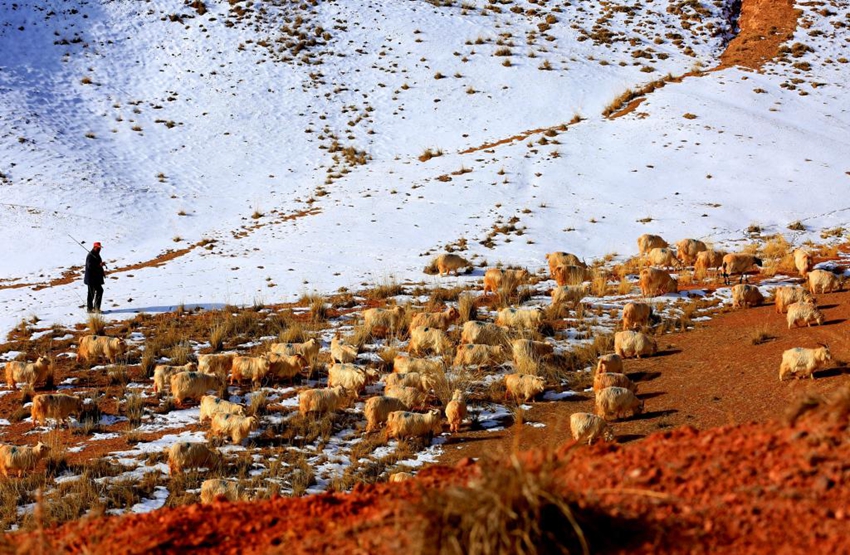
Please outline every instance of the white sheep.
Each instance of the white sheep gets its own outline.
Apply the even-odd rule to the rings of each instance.
[[[374,431],[380,428],[382,424],[386,422],[389,414],[396,411],[404,411],[409,409],[400,399],[384,395],[372,397],[367,400],[365,404],[364,411],[367,421],[367,425],[366,432]]]
[[[430,351],[436,354],[441,355],[450,350],[451,346],[451,342],[446,334],[442,329],[417,327],[411,330],[410,334],[409,351],[412,354],[419,354]]]
[[[427,387],[428,383],[429,383],[422,374],[416,372],[398,373],[392,373],[384,376],[383,380],[386,388],[405,387],[413,387],[426,392],[431,388]]]
[[[460,269],[470,267],[473,265],[461,256],[453,254],[441,254],[433,262],[441,276],[447,275],[453,272],[457,276]]]
[[[454,366],[472,366],[487,367],[499,365],[505,359],[504,347],[500,345],[498,346],[471,344],[461,344],[457,349],[454,361]]]
[[[177,405],[182,405],[184,400],[191,399],[199,401],[205,395],[210,391],[217,391],[223,388],[223,384],[221,380],[218,376],[196,372],[181,372],[172,376],[170,381],[171,389],[171,393]]]
[[[221,458],[219,454],[209,448],[206,444],[197,442],[177,442],[167,449],[169,470],[172,475],[182,472],[185,468],[206,468],[210,469],[215,468],[221,463]]]
[[[505,344],[507,340],[506,329],[491,323],[475,321],[469,321],[463,324],[461,335],[461,343],[470,344],[475,344],[498,345]]]
[[[217,398],[217,397],[209,395],[205,395],[201,398],[199,412],[200,410],[199,420],[202,423],[218,414],[235,414],[241,416],[245,416],[244,407],[241,405]]]
[[[657,343],[652,337],[640,332],[627,330],[615,333],[615,350],[616,354],[623,358],[630,358],[634,357],[639,358],[643,356],[653,356],[657,351]]]
[[[512,294],[517,287],[527,280],[529,273],[527,269],[509,270],[504,270],[497,268],[490,268],[485,273],[483,281],[483,294],[490,292],[497,293],[502,287],[502,283],[509,284]]]
[[[331,358],[334,363],[353,363],[356,359],[358,355],[358,350],[356,346],[344,344],[340,341],[338,335],[332,338],[330,347],[331,353]]]
[[[758,288],[758,287],[747,284],[737,284],[732,287],[733,308],[747,308],[761,305],[764,301],[764,297]]]
[[[639,287],[643,296],[653,296],[662,295],[668,293],[676,293],[678,290],[678,281],[672,277],[669,273],[659,269],[650,267],[642,269],[639,275]]]
[[[511,396],[516,400],[528,401],[545,390],[545,382],[544,378],[527,374],[512,373],[505,376],[505,383],[507,395]]]
[[[385,388],[384,396],[391,397],[398,399],[404,404],[407,409],[412,409],[424,406],[427,397],[427,393],[418,388],[401,386]]]
[[[387,420],[387,438],[428,437],[439,434],[442,430],[441,412],[435,409],[423,414],[404,411],[394,411],[389,414]]]
[[[44,381],[49,389],[53,384],[53,370],[51,360],[44,356],[40,356],[36,361],[31,363],[18,361],[11,361],[6,363],[5,370],[5,374],[7,385],[11,390],[17,390],[17,382],[24,382],[32,388],[38,383]]]
[[[613,431],[607,421],[600,417],[590,413],[573,413],[570,418],[570,425],[572,436],[578,442],[587,441],[588,445],[592,444],[596,439],[601,438],[607,441],[613,441],[614,438]]]
[[[552,276],[558,286],[569,286],[567,285],[577,286],[592,279],[592,273],[587,267],[571,265],[560,265],[555,267]]]
[[[793,254],[796,268],[800,276],[805,278],[812,269],[813,267],[813,258],[811,254],[803,249],[794,249]]]
[[[676,245],[678,256],[682,263],[687,266],[693,264],[697,258],[700,252],[704,252],[708,250],[707,245],[703,242],[698,240],[687,238],[689,239],[683,239],[676,243]]]
[[[380,377],[379,373],[373,369],[368,369],[349,363],[345,364],[335,364],[331,366],[328,372],[328,386],[332,388],[338,386],[340,386],[349,391],[359,393],[370,383],[377,381]]]
[[[801,302],[815,304],[815,299],[808,290],[797,286],[783,286],[775,289],[775,311],[780,314],[786,314],[788,306],[796,302]]]
[[[824,293],[829,293],[842,290],[844,278],[829,271],[817,269],[808,273],[807,278],[809,290],[813,295]]]
[[[292,355],[284,355],[272,352],[265,355],[269,362],[269,369],[268,374],[276,379],[293,381],[295,377],[300,375],[304,370],[309,367],[309,362],[303,354],[299,353]]]
[[[788,329],[804,324],[809,327],[814,323],[818,325],[822,325],[825,319],[823,314],[815,305],[801,302],[797,302],[789,305],[786,317],[788,326]]]
[[[563,252],[552,252],[545,255],[549,267],[550,275],[553,275],[556,267],[561,266],[577,266],[585,268],[587,267],[585,262],[581,260],[574,254]]]
[[[198,367],[195,363],[191,362],[181,366],[169,365],[156,365],[153,374],[154,393],[157,394],[167,391],[170,384],[170,380],[173,375],[180,372],[188,372],[197,371]]]
[[[651,249],[668,247],[669,245],[664,239],[657,235],[645,234],[640,236],[637,240],[640,256],[647,254]]]
[[[755,266],[761,267],[763,263],[761,259],[753,255],[741,253],[731,253],[724,256],[721,266],[722,274],[726,285],[730,284],[729,277],[733,275],[741,275],[739,282],[740,283],[747,279],[747,273]]]
[[[673,251],[667,248],[652,248],[646,256],[646,260],[647,264],[663,268],[669,267],[673,268],[680,267],[681,263]]]
[[[804,378],[807,377],[814,379],[813,372],[821,367],[827,362],[831,360],[831,354],[828,345],[821,344],[819,348],[812,349],[806,348],[795,348],[789,349],[783,352],[782,360],[779,371],[780,382],[788,377]]]
[[[623,373],[624,366],[623,363],[623,359],[619,354],[614,353],[599,356],[596,370],[596,374],[612,372],[610,373]]]
[[[445,311],[434,313],[425,312],[416,314],[412,317],[409,329],[420,327],[427,327],[447,330],[453,322],[457,320],[460,316],[458,309],[454,307],[448,307]]]
[[[624,330],[630,330],[639,329],[645,326],[648,326],[652,315],[652,309],[649,304],[636,302],[629,302],[624,306],[622,316],[622,324]]]
[[[100,358],[106,358],[110,363],[115,363],[118,357],[124,354],[126,350],[126,344],[122,338],[92,335],[88,335],[81,338],[77,354],[77,360],[82,363],[94,361]]]
[[[202,482],[201,487],[200,498],[201,504],[211,504],[217,500],[223,499],[231,502],[248,500],[248,496],[243,486],[237,482],[230,481],[222,479],[209,479]]]
[[[79,416],[83,409],[83,404],[82,400],[72,395],[62,394],[40,394],[33,397],[31,411],[31,417],[34,424],[43,425],[47,418],[53,419],[60,423],[64,422],[69,419],[72,415]]]
[[[694,277],[701,279],[705,277],[709,270],[718,270],[722,267],[723,259],[727,253],[723,251],[707,250],[698,253],[694,265]]]
[[[324,389],[310,389],[304,390],[299,393],[299,410],[302,416],[312,413],[326,414],[334,412],[349,405],[353,399],[347,392],[346,389],[340,386]]]
[[[498,326],[504,326],[514,329],[538,329],[543,322],[543,312],[540,308],[521,309],[508,307],[498,311],[495,323]]]
[[[10,472],[15,473],[18,478],[22,477],[24,472],[32,471],[37,465],[39,461],[47,456],[51,448],[39,441],[34,447],[26,446],[0,445],[0,472],[4,477],[8,477]]]
[[[588,295],[590,289],[585,285],[567,285],[563,286],[557,286],[551,290],[551,304],[554,306],[566,306],[574,309],[579,305],[584,297]]]
[[[620,373],[609,373],[597,373],[593,382],[593,391],[597,393],[608,387],[622,387],[636,393],[638,386],[624,374]]]
[[[254,416],[247,417],[236,414],[225,414],[219,413],[212,417],[210,432],[210,438],[226,436],[230,436],[233,444],[240,444],[243,440],[249,436],[250,432],[257,429],[259,423],[257,418]]]
[[[622,415],[628,413],[635,415],[641,414],[644,409],[644,402],[637,397],[633,392],[628,389],[620,387],[609,387],[601,390],[596,396],[596,411],[597,415],[607,420],[611,418],[618,418]]]
[[[390,475],[388,479],[389,483],[397,483],[405,481],[412,479],[414,475],[408,472],[397,472]]]
[[[460,426],[462,422],[466,417],[467,413],[467,408],[465,396],[461,390],[455,389],[451,400],[446,406],[445,411],[446,417],[450,427],[450,432],[454,433],[459,431]]]
[[[297,354],[301,354],[309,362],[312,369],[316,364],[321,347],[321,343],[314,337],[309,340],[301,343],[272,343],[269,348],[269,352],[281,355],[291,356]]]
[[[439,359],[429,359],[415,358],[402,355],[397,355],[393,361],[393,372],[398,373],[407,373],[414,372],[425,375],[439,374],[443,369],[443,362]]]
[[[216,375],[223,381],[227,376],[232,367],[232,363],[237,354],[232,352],[226,353],[208,354],[198,355],[198,366],[197,371],[207,374]]]

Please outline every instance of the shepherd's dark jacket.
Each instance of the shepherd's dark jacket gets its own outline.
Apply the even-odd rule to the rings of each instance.
[[[91,286],[96,286],[104,284],[104,271],[102,265],[102,260],[100,254],[91,250],[86,259],[84,278],[84,284]]]

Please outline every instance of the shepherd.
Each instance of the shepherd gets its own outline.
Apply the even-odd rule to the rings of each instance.
[[[87,313],[100,313],[103,293],[103,288],[105,269],[105,263],[101,260],[100,252],[102,247],[100,242],[95,242],[92,249],[88,254],[86,260],[84,278],[84,283],[88,286],[87,301]]]

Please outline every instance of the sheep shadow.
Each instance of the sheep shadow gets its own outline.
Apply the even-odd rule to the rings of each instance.
[[[642,439],[647,436],[644,434],[624,434],[622,435],[617,435],[615,439],[616,439],[617,443],[622,444],[632,442],[637,440]]]
[[[646,382],[651,381],[660,377],[662,372],[643,371],[626,374],[632,381],[639,382],[637,381]]]
[[[839,306],[838,304],[829,304],[827,305],[818,305],[818,309],[822,310],[835,308]]]
[[[660,391],[656,392],[652,392],[640,394],[637,395],[639,399],[643,400],[656,398],[661,396],[666,395],[666,392]]]
[[[813,374],[817,379],[824,378],[837,377],[843,375],[850,375],[850,369],[846,366],[837,367],[831,368],[816,372]]]
[[[656,352],[651,358],[656,358],[665,357],[681,353],[683,352],[682,349],[671,348],[673,349],[664,349],[666,350]]]
[[[836,319],[832,320],[826,321],[821,325],[826,326],[835,325],[843,323],[847,321],[847,319]]]
[[[636,421],[645,420],[662,417],[670,416],[679,412],[677,409],[669,409],[665,410],[646,412],[632,417],[627,420],[629,421]]]

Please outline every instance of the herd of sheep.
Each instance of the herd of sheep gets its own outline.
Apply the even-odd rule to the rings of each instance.
[[[552,342],[529,340],[526,331],[539,329],[545,318],[541,308],[508,307],[499,310],[493,322],[470,320],[460,326],[459,343],[450,332],[461,314],[454,306],[440,312],[419,312],[406,320],[403,306],[389,308],[372,308],[362,311],[363,325],[369,330],[396,331],[409,320],[407,353],[394,357],[391,374],[382,376],[377,370],[358,364],[358,347],[344,342],[338,335],[329,343],[330,365],[325,373],[317,362],[324,345],[317,337],[301,343],[272,343],[262,356],[244,356],[233,352],[198,355],[198,360],[182,366],[157,365],[153,373],[153,392],[157,395],[169,394],[178,406],[199,403],[201,424],[209,423],[209,438],[226,438],[238,445],[260,426],[261,416],[246,416],[246,407],[221,398],[229,385],[249,382],[254,386],[272,381],[292,381],[305,372],[327,386],[298,391],[299,413],[311,417],[337,412],[363,399],[367,434],[384,429],[387,438],[429,437],[442,433],[446,424],[451,434],[459,431],[467,415],[467,392],[455,388],[442,408],[429,401],[439,385],[446,385],[446,366],[492,368],[512,358],[514,372],[503,377],[506,394],[523,403],[532,400],[547,388],[547,382],[522,362],[537,360],[553,352]],[[574,413],[569,421],[574,440],[591,443],[598,438],[609,440],[614,437],[609,421],[643,412],[645,403],[636,396],[637,386],[623,373],[623,359],[651,356],[659,349],[654,338],[646,333],[654,317],[648,303],[630,301],[622,310],[621,329],[614,336],[614,352],[599,357],[593,379],[596,413]],[[761,260],[749,254],[717,252],[695,239],[683,239],[673,248],[659,236],[645,234],[638,239],[639,252],[645,264],[638,281],[642,295],[649,297],[678,291],[678,282],[666,269],[693,266],[695,273],[715,270],[728,284],[730,276],[738,275],[740,283],[731,288],[734,307],[759,306],[765,300],[758,288],[742,282]],[[823,323],[823,315],[815,303],[814,295],[840,290],[844,279],[824,270],[813,270],[812,256],[799,249],[794,253],[795,265],[809,288],[787,286],[776,289],[776,312],[787,314],[788,327]],[[546,255],[550,277],[557,283],[551,293],[552,306],[574,309],[589,291],[584,283],[592,278],[587,265],[573,254],[557,252]],[[37,394],[33,399],[31,412],[33,425],[52,419],[60,423],[83,412],[83,400],[69,394]],[[177,442],[166,451],[171,474],[190,468],[211,468],[222,458],[215,448],[201,442]],[[808,377],[830,359],[829,347],[824,345],[816,349],[794,348],[783,353],[779,379]],[[46,384],[51,388],[53,379],[50,361],[42,356],[34,362],[8,362],[5,367],[8,386]],[[34,447],[0,445],[0,471],[5,475],[32,470],[49,449],[40,443]],[[79,341],[77,361],[90,363],[104,359],[113,362],[127,351],[121,338],[89,335]],[[485,271],[483,289],[486,294],[517,286],[529,278],[528,271],[492,268]],[[209,501],[218,496],[240,499],[245,492],[233,482],[209,480],[202,485],[202,500]],[[470,264],[457,254],[444,254],[434,261],[440,274],[456,273]],[[363,398],[368,385],[384,382],[383,394]]]

